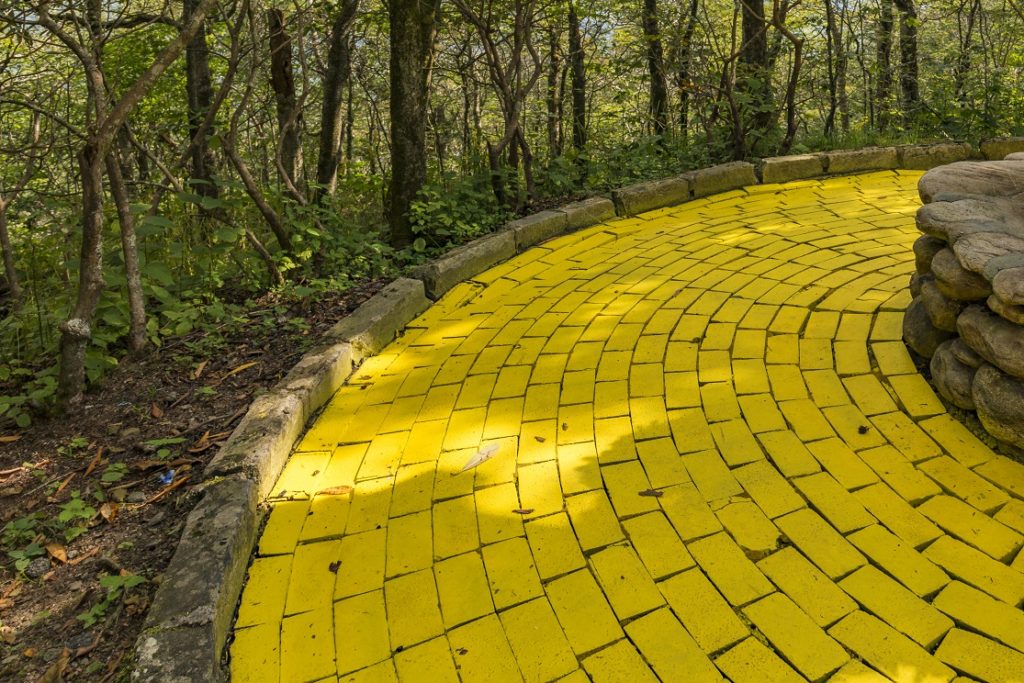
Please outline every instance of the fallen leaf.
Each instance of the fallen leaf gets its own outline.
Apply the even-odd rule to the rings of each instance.
[[[868,433],[869,431],[869,427],[865,425],[862,425],[858,427],[858,434],[863,435]]]
[[[567,431],[569,427],[569,425],[565,422],[564,421],[561,425],[562,432],[563,431]]]
[[[541,436],[534,436],[534,438],[537,442],[541,443],[545,443],[546,442],[546,438]]]
[[[200,378],[208,363],[208,360],[203,360],[198,364],[196,368],[193,372],[191,376],[191,380],[197,380]]]
[[[0,437],[0,443],[12,443],[17,441],[21,439],[21,435],[4,435]]]
[[[192,446],[187,449],[189,453],[200,453],[208,449],[213,445],[210,441],[210,432],[207,430]]]
[[[151,414],[153,418],[158,419],[162,418],[164,415],[164,410],[160,406],[153,402],[151,408]]]
[[[341,563],[340,561],[335,561],[330,563],[328,568],[331,573],[336,575],[340,567]]]
[[[459,472],[463,472],[476,467],[485,462],[495,455],[499,449],[498,444],[492,443],[480,449],[463,467]]]
[[[512,512],[517,514],[524,515],[528,515],[535,511],[531,508],[527,508],[525,509],[513,509]]]
[[[650,497],[654,497],[659,498],[663,496],[663,491],[652,489],[647,489],[639,492],[640,496]]]
[[[251,362],[244,363],[234,368],[221,378],[221,381],[223,381],[234,375],[244,371],[245,370],[257,365],[259,362],[253,361]]]
[[[66,549],[65,547],[58,543],[49,543],[44,547],[49,555],[61,563],[67,563],[68,559]]]
[[[109,523],[112,523],[117,515],[120,506],[116,503],[106,502],[101,505],[99,512],[101,516]]]
[[[338,485],[340,486],[329,487],[318,491],[316,495],[338,496],[345,495],[353,491],[353,487],[346,485]]]
[[[103,446],[97,449],[96,454],[90,462],[85,471],[83,477],[87,477],[95,470],[99,463],[101,458],[104,451]]]
[[[30,647],[23,651],[24,657],[29,658],[33,658],[37,653],[37,649]]]
[[[71,651],[65,647],[59,656],[46,670],[38,680],[37,683],[61,683],[64,679],[64,674],[68,667],[71,656]]]

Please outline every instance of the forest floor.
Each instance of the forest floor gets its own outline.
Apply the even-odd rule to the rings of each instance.
[[[196,499],[190,488],[203,480],[197,473],[214,457],[256,395],[278,382],[328,328],[386,284],[386,280],[367,281],[345,292],[296,303],[267,298],[257,301],[241,322],[172,339],[142,362],[121,364],[86,400],[78,414],[44,419],[17,433],[0,433],[0,573],[0,681],[127,681],[133,644],[143,624],[146,611]],[[14,561],[21,556],[24,569],[18,572]]]

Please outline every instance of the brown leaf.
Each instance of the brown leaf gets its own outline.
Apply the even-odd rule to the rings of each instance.
[[[96,454],[90,462],[85,471],[83,477],[87,477],[95,470],[99,463],[104,451],[103,446],[97,449]]]
[[[341,564],[341,561],[335,561],[330,563],[328,568],[331,573],[337,574]]]
[[[512,512],[517,514],[524,515],[528,515],[535,511],[531,508],[526,508],[524,509],[513,509]]]
[[[187,449],[189,453],[200,453],[208,449],[213,445],[210,441],[210,432],[207,430],[192,446]]]
[[[564,422],[561,425],[562,432],[563,431],[567,431],[569,427],[568,423]]]
[[[353,492],[353,487],[346,485],[338,485],[340,486],[329,487],[318,491],[316,495],[340,496]]]
[[[652,489],[647,489],[639,492],[639,496],[652,497],[659,498],[663,496],[663,491]]]
[[[68,667],[71,656],[71,651],[65,647],[59,656],[46,670],[37,681],[37,683],[61,683],[64,679],[64,674]]]
[[[0,443],[13,443],[21,439],[21,435],[0,435]]]
[[[208,363],[208,360],[203,360],[198,364],[196,368],[191,375],[191,380],[198,380],[203,373]]]
[[[27,658],[33,658],[37,653],[37,649],[30,647],[23,651],[23,656]]]
[[[244,363],[234,368],[221,378],[221,382],[225,380],[232,376],[252,367],[256,366],[259,362],[254,361],[250,362]]]
[[[48,554],[62,564],[67,562],[68,560],[66,549],[63,545],[54,542],[46,545],[45,548]]]
[[[153,418],[159,419],[164,417],[164,411],[157,403],[153,402],[151,408],[151,414]]]
[[[544,443],[546,442],[546,438],[541,436],[534,436],[534,439],[539,443]]]
[[[112,523],[117,515],[120,506],[116,503],[106,502],[101,505],[99,512],[101,516],[109,523]]]

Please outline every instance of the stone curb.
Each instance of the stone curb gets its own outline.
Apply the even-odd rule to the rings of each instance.
[[[436,261],[416,269],[409,277],[395,280],[328,331],[324,345],[307,353],[272,390],[256,398],[218,455],[206,466],[200,501],[188,516],[182,537],[158,589],[135,648],[137,661],[131,679],[148,683],[195,683],[227,680],[222,657],[263,515],[261,507],[311,416],[328,401],[361,361],[383,349],[404,327],[453,286],[545,240],[600,223],[616,216],[630,215],[752,185],[836,174],[903,168],[924,170],[953,161],[976,157],[979,153],[967,142],[840,151],[766,159],[760,163],[761,181],[754,165],[747,162],[732,162],[615,190],[611,198],[595,197],[511,221],[504,229],[457,248]],[[1011,144],[1011,152],[1024,151],[1024,138],[984,141],[985,154]]]
[[[221,654],[226,643],[262,518],[260,503],[266,498],[311,415],[317,411],[351,374],[357,362],[380,351],[403,328],[430,305],[422,281],[404,278],[396,279],[333,327],[326,335],[328,343],[306,354],[272,390],[256,398],[224,446],[204,471],[205,482],[199,502],[189,515],[182,536],[155,596],[136,646],[136,661],[131,680],[158,683],[223,681],[228,676],[221,666]]]

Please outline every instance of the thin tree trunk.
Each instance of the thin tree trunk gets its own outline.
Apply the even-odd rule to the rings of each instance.
[[[2,253],[5,275],[8,291],[7,295],[13,310],[19,310],[21,306],[23,293],[15,266],[13,249],[9,234],[7,217],[9,205],[9,201],[0,201],[0,249]]]
[[[389,0],[390,38],[390,120],[392,157],[388,212],[391,231],[391,244],[397,248],[404,248],[413,242],[413,236],[409,213],[412,202],[426,181],[427,155],[425,138],[428,108],[429,77],[432,64],[436,17],[441,0]]]
[[[575,0],[570,0],[568,14],[569,42],[569,54],[571,73],[572,116],[573,146],[577,154],[577,158],[582,160],[587,141],[587,96],[583,44],[579,18],[577,13]]]
[[[691,70],[693,57],[692,43],[697,21],[699,6],[699,0],[690,0],[686,23],[681,42],[678,76],[678,82],[680,102],[679,118],[680,133],[684,143],[688,137],[689,125],[689,114],[691,95],[693,88]]]
[[[561,156],[561,121],[562,121],[560,92],[561,60],[561,49],[558,32],[553,27],[549,29],[549,57],[546,100],[547,114],[547,134],[549,153],[551,160]]]
[[[768,67],[768,51],[767,28],[763,0],[739,0],[741,7],[742,40],[736,74],[737,85],[736,89],[745,93],[746,101],[742,114],[743,148],[734,150],[734,157],[739,158],[750,152],[759,153],[761,141],[768,135],[773,115],[771,74]]]
[[[292,39],[286,30],[283,12],[279,9],[273,8],[267,10],[271,64],[271,83],[275,96],[278,125],[280,156],[284,173],[293,184],[298,182],[298,175],[301,170],[301,145],[300,134],[302,117],[296,93],[292,64]]]
[[[876,119],[879,130],[884,130],[888,128],[891,122],[890,111],[890,99],[892,95],[893,77],[891,57],[893,42],[894,14],[893,7],[893,0],[880,0],[880,11],[877,29],[876,76],[875,101]]]
[[[900,15],[899,29],[900,33],[900,82],[904,120],[909,123],[913,121],[920,107],[919,72],[917,39],[918,29],[918,21],[914,0],[894,0]]]
[[[124,260],[129,309],[129,328],[128,343],[129,353],[135,357],[139,357],[146,348],[146,320],[136,233],[127,190],[122,174],[120,164],[113,154],[108,154],[106,161],[107,174],[111,194],[114,200],[119,219],[122,250]]]
[[[643,9],[642,22],[646,47],[647,62],[650,81],[650,110],[653,129],[656,136],[663,137],[668,129],[668,88],[661,39],[659,29],[657,0],[643,0]]]
[[[335,190],[341,150],[342,124],[342,107],[350,72],[350,38],[352,26],[358,7],[358,0],[345,0],[338,9],[333,19],[330,36],[327,69],[324,80],[317,166],[317,186],[315,198],[318,203],[326,196],[332,196]]]
[[[220,195],[213,176],[214,170],[214,160],[208,142],[213,131],[212,127],[202,125],[212,104],[213,96],[212,80],[209,63],[206,23],[202,21],[194,37],[188,44],[185,50],[186,60],[186,90],[188,105],[189,133],[194,142],[191,155],[191,173],[192,185],[190,191],[200,196],[211,198],[216,198]],[[198,5],[198,0],[184,0],[183,14],[186,19],[193,15]]]

